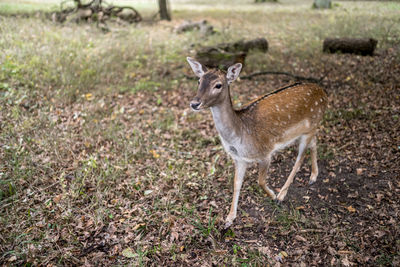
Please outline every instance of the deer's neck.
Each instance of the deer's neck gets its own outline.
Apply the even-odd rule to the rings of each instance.
[[[223,139],[228,142],[232,142],[240,138],[241,128],[241,122],[233,108],[229,93],[222,103],[221,103],[212,107],[211,106],[211,110],[216,128],[218,132]]]

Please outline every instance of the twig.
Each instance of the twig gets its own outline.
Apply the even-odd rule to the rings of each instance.
[[[46,187],[41,189],[35,190],[32,192],[26,195],[29,196],[30,196],[36,193],[40,193],[47,190],[48,189],[60,183],[60,181],[58,181]]]
[[[326,230],[316,229],[300,229],[299,232],[302,233],[306,233],[313,232],[322,233],[326,232]]]

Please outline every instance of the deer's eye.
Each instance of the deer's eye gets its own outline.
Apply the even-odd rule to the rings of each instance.
[[[215,88],[220,89],[222,86],[222,84],[217,84],[216,83]]]

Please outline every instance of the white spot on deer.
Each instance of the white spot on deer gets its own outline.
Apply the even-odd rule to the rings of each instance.
[[[310,108],[310,111],[313,112],[314,111],[313,108]]]
[[[291,119],[291,115],[289,113],[288,115],[288,119]]]
[[[321,104],[323,101],[322,97],[320,100]]]
[[[315,105],[318,106],[318,101],[317,102],[316,100]]]

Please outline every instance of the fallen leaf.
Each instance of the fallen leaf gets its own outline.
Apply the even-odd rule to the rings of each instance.
[[[264,254],[269,256],[271,253],[270,249],[267,247],[258,247],[258,251]]]
[[[125,257],[129,258],[133,258],[137,256],[136,255],[132,249],[128,247],[129,248],[127,248],[122,251],[122,255]]]
[[[338,254],[337,253],[335,249],[330,246],[328,246],[328,250],[329,254],[334,255]]]
[[[375,231],[374,236],[378,238],[380,238],[384,236],[385,234],[386,236],[386,232],[380,230],[376,230],[378,231]]]
[[[295,238],[297,241],[306,242],[308,241],[303,237],[299,235],[296,235]]]
[[[156,159],[160,157],[160,155],[156,152],[158,151],[152,150],[148,151],[152,154],[153,158],[157,158]]]
[[[152,193],[154,191],[152,190],[145,190],[144,193],[144,195],[148,195]]]
[[[85,96],[86,100],[90,101],[94,99],[94,97],[92,93],[89,93],[85,94]]]
[[[377,202],[381,202],[381,201],[384,196],[383,194],[379,193],[377,193],[376,196],[376,200]]]
[[[63,194],[60,194],[56,196],[53,198],[53,200],[55,203],[59,203],[60,199],[61,201],[62,195]]]
[[[347,254],[341,261],[342,265],[348,267],[346,266],[351,266],[352,264],[348,259]]]
[[[345,208],[350,212],[356,212],[356,209],[351,206],[349,206]]]
[[[170,242],[172,242],[176,240],[178,240],[179,236],[178,232],[174,231],[172,231],[170,235]]]
[[[135,225],[132,230],[135,231],[141,227],[142,227],[146,225],[145,223],[142,223]]]

